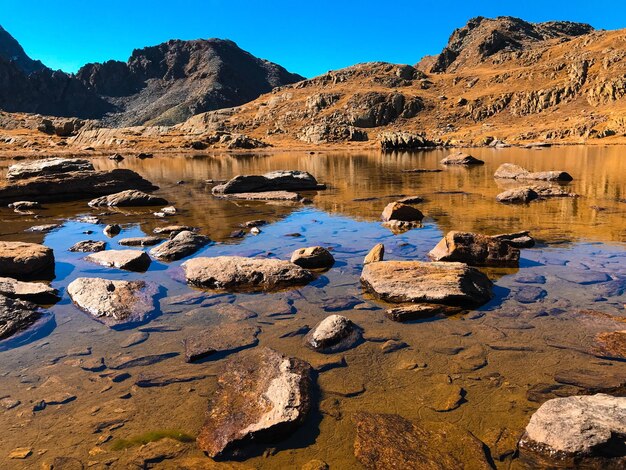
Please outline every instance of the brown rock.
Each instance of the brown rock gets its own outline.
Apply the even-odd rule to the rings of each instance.
[[[385,207],[382,214],[382,219],[384,222],[395,221],[395,220],[403,222],[420,222],[424,216],[419,210],[409,205],[398,202],[392,202]]]
[[[287,287],[306,284],[313,280],[313,275],[308,271],[290,262],[273,259],[260,259],[230,256],[219,256],[221,257],[207,258],[201,257],[188,260],[182,265],[188,283],[195,286],[216,289],[239,291],[251,290],[256,291],[268,291],[282,289]]]
[[[0,241],[0,276],[7,276],[21,279],[41,275],[48,275],[54,268],[54,257],[52,249],[42,245],[31,243]]]
[[[193,362],[217,353],[221,353],[232,352],[236,350],[254,346],[259,343],[257,337],[260,332],[259,328],[255,326],[237,324],[234,322],[230,322],[216,325],[201,332],[185,339],[184,344],[186,362]]]
[[[526,180],[560,181],[571,181],[574,179],[567,172],[559,171],[531,172],[520,166],[509,163],[504,163],[498,167],[494,175],[495,178]]]
[[[449,155],[440,161],[441,164],[446,165],[480,165],[484,164],[484,161],[477,159],[471,155],[460,152],[458,152]]]
[[[0,294],[7,297],[41,303],[56,303],[60,298],[57,290],[43,283],[31,282],[22,282],[12,278],[0,277]]]
[[[37,306],[29,302],[10,298],[0,294],[0,340],[8,338],[24,330],[34,324],[41,316],[41,312],[37,310]]]
[[[84,259],[103,266],[133,271],[146,271],[151,263],[151,259],[145,252],[137,250],[106,250],[89,255]]]
[[[151,206],[166,205],[169,203],[166,199],[148,194],[142,191],[131,189],[104,196],[92,200],[87,204],[92,207],[104,206],[111,207],[128,207]]]
[[[448,305],[469,306],[482,305],[491,299],[492,282],[481,272],[462,263],[434,262],[430,263],[415,261],[383,261],[365,265],[361,277],[361,282],[366,290],[382,300],[395,303],[440,303]]]
[[[134,237],[126,238],[118,240],[118,244],[125,246],[142,246],[140,247],[148,246],[152,246],[162,242],[164,239],[159,237],[149,236],[144,237]]]
[[[70,246],[69,251],[74,252],[98,252],[102,251],[106,249],[106,242],[103,241],[86,240],[75,243],[71,248]]]
[[[171,239],[151,250],[150,254],[157,259],[165,261],[173,261],[181,259],[194,253],[212,241],[207,237],[190,231],[181,231]]]
[[[539,198],[538,193],[529,187],[522,187],[520,188],[515,188],[499,193],[496,197],[496,201],[504,203],[527,203],[531,201]]]
[[[94,318],[108,326],[114,326],[125,323],[142,321],[151,313],[156,310],[154,297],[157,292],[157,286],[143,281],[117,281],[98,278],[77,278],[69,284],[67,290],[72,300],[79,308],[93,316]]]
[[[327,249],[320,246],[313,246],[315,247],[302,248],[294,251],[291,257],[291,262],[305,269],[327,269],[333,266],[335,260],[331,253]]]
[[[391,320],[398,322],[403,322],[425,318],[427,318],[442,314],[447,316],[457,314],[463,311],[463,309],[459,307],[448,306],[444,305],[423,303],[425,304],[413,304],[405,305],[386,310],[385,316]]]
[[[290,170],[288,171],[274,171],[261,175],[240,175],[236,176],[226,183],[222,185],[215,186],[212,190],[214,194],[219,193],[225,194],[242,193],[249,193],[275,191],[302,191],[309,190],[324,189],[311,174],[303,171],[298,171]]]
[[[484,451],[484,444],[471,434],[450,423],[442,422],[435,423],[425,422],[413,423],[397,415],[374,414],[361,412],[354,415],[353,420],[356,425],[356,436],[354,444],[354,454],[365,469],[382,470],[396,469],[409,470],[492,469]]]
[[[383,261],[384,255],[384,246],[381,242],[372,248],[368,253],[364,259],[363,265],[375,262]]]
[[[265,438],[275,440],[290,432],[304,421],[310,409],[311,368],[308,364],[298,359],[286,357],[269,348],[256,348],[231,358],[223,368],[223,372],[218,378],[218,389],[212,397],[205,422],[197,439],[199,447],[211,457],[221,456],[230,449],[234,449],[252,438],[258,440]]]
[[[517,267],[519,263],[520,251],[509,243],[489,236],[468,232],[450,231],[429,253],[430,258],[436,261],[445,261],[460,262],[475,266],[510,267]]]

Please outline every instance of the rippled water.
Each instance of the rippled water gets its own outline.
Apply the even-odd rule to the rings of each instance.
[[[29,335],[0,345],[0,395],[21,400],[21,406],[0,413],[0,468],[35,468],[59,455],[120,468],[131,450],[114,450],[117,439],[129,439],[150,431],[173,430],[196,436],[224,359],[186,365],[181,354],[150,366],[128,369],[129,379],[113,382],[109,371],[87,372],[78,367],[82,361],[103,357],[108,363],[123,355],[134,356],[182,352],[183,338],[218,320],[189,313],[199,305],[171,305],[167,298],[196,292],[176,279],[180,263],[153,262],[149,271],[142,274],[101,268],[82,260],[85,254],[66,251],[73,243],[87,238],[106,240],[109,248],[118,249],[117,239],[151,233],[156,226],[175,224],[194,225],[216,242],[194,256],[241,255],[286,258],[297,248],[315,245],[332,247],[337,264],[307,287],[274,294],[221,295],[212,301],[252,305],[259,316],[248,321],[261,326],[260,343],[315,363],[321,356],[303,347],[301,336],[280,337],[306,325],[315,326],[333,307],[362,327],[368,341],[342,354],[349,366],[319,374],[319,410],[289,439],[276,443],[273,452],[248,459],[244,464],[259,468],[296,468],[317,457],[336,469],[360,468],[353,455],[354,426],[350,415],[359,410],[399,414],[411,420],[450,421],[472,432],[489,447],[495,464],[502,469],[522,466],[513,456],[516,441],[539,402],[527,399],[536,384],[555,384],[554,374],[565,369],[584,369],[626,377],[626,363],[591,354],[596,333],[624,329],[617,321],[578,313],[586,308],[624,318],[626,275],[626,148],[566,147],[539,150],[509,149],[474,149],[471,153],[487,163],[476,168],[447,168],[438,173],[403,173],[402,169],[435,168],[446,152],[388,154],[370,153],[280,153],[261,155],[165,155],[142,161],[130,156],[119,164],[102,157],[93,161],[98,168],[132,168],[162,188],[158,192],[179,208],[179,214],[164,220],[153,217],[153,209],[119,210],[100,217],[104,223],[122,223],[123,233],[110,240],[102,234],[102,227],[76,221],[79,216],[102,213],[81,202],[45,204],[37,219],[0,208],[0,239],[42,242],[54,249],[57,265],[53,286],[62,291],[64,300],[49,309],[51,315]],[[401,324],[385,319],[384,306],[363,294],[359,281],[363,257],[375,243],[384,242],[387,259],[423,259],[446,231],[455,229],[491,234],[528,229],[540,241],[535,248],[523,250],[520,270],[491,270],[496,296],[490,303],[467,315]],[[64,288],[78,276],[100,276],[112,279],[149,279],[164,287],[160,313],[139,329],[148,329],[149,340],[128,349],[119,346],[138,329],[114,331],[73,307]],[[275,169],[307,169],[330,189],[311,194],[312,205],[224,201],[213,198],[205,179],[222,180],[238,174],[260,173]],[[501,162],[517,163],[534,171],[557,169],[568,171],[575,179],[567,188],[582,197],[535,202],[525,206],[499,205],[494,198],[503,188],[491,176]],[[423,195],[424,226],[397,236],[378,222],[383,207],[401,195]],[[205,379],[145,389],[134,385],[141,375],[179,376],[189,374],[206,375]],[[448,412],[435,411],[438,395],[449,381],[465,389],[464,403]],[[269,221],[259,236],[229,237],[240,224],[255,218]],[[32,412],[35,402],[62,392],[77,396],[72,402]],[[410,347],[384,355],[381,341],[393,338],[406,342]],[[61,228],[44,235],[24,232],[29,226],[61,222]],[[24,461],[5,460],[15,447],[32,447],[34,454]],[[575,281],[592,272],[607,273],[607,281],[583,285]],[[109,431],[93,433],[102,422],[122,420]],[[292,304],[296,313],[274,316],[286,303]],[[185,444],[186,456],[202,456],[193,444]],[[100,446],[98,439],[109,432],[113,438]],[[406,371],[411,362],[423,366]]]

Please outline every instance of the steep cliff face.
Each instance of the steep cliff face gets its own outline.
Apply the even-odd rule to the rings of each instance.
[[[104,97],[118,108],[118,112],[105,118],[105,122],[115,125],[136,125],[140,124],[169,125],[183,121],[191,116],[202,112],[239,105],[252,100],[275,87],[300,81],[303,77],[290,73],[280,66],[253,56],[240,48],[232,41],[216,39],[187,41],[174,40],[155,46],[134,51],[127,63],[111,61],[100,64],[88,64],[78,72],[77,78],[91,90]]]
[[[0,25],[0,57],[15,65],[17,69],[27,74],[45,69],[45,66],[40,61],[34,60],[27,56],[27,55],[19,43]]]

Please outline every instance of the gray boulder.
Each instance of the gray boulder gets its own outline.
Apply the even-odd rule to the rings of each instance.
[[[362,333],[360,328],[355,325],[352,321],[343,316],[334,314],[329,316],[323,320],[317,325],[305,336],[304,341],[305,345],[315,351],[323,353],[334,353],[343,351],[351,348],[357,344],[362,338]]]
[[[315,247],[302,248],[294,251],[291,257],[291,262],[305,269],[327,269],[333,266],[335,260],[331,253],[327,249],[320,246],[313,246]]]
[[[11,298],[0,294],[0,340],[6,339],[24,330],[36,322],[41,316],[41,312],[37,310],[37,306],[29,302]]]
[[[212,190],[213,193],[231,194],[236,193],[249,193],[269,191],[299,191],[325,189],[325,185],[320,185],[314,177],[309,172],[289,170],[291,171],[275,171],[267,173],[263,175],[237,175],[225,184],[215,186]]]
[[[60,298],[56,289],[52,288],[46,284],[37,282],[24,282],[16,280],[12,278],[4,277],[0,277],[0,295],[7,297],[40,303],[56,303]]]
[[[523,180],[561,181],[572,181],[573,177],[566,172],[562,171],[531,172],[520,166],[509,163],[504,163],[498,167],[494,175],[495,178]]]
[[[104,206],[111,207],[128,207],[151,206],[157,206],[170,204],[166,199],[148,194],[142,191],[135,190],[131,189],[104,196],[92,200],[87,204],[92,207]]]
[[[104,266],[133,271],[146,271],[151,263],[151,259],[145,252],[138,250],[106,250],[88,255],[85,259],[91,262]]]
[[[34,177],[56,175],[69,172],[94,171],[92,163],[86,160],[61,158],[46,159],[24,162],[15,164],[10,166],[6,174],[7,179],[12,180],[25,179]]]
[[[182,231],[173,238],[154,248],[149,252],[153,257],[160,260],[169,261],[173,261],[181,259],[194,253],[204,246],[210,243],[211,241],[208,237],[189,231]]]
[[[504,240],[485,235],[468,232],[450,231],[429,253],[429,257],[436,261],[448,261],[465,263],[474,266],[509,267],[515,267],[519,266],[520,251],[510,243]]]

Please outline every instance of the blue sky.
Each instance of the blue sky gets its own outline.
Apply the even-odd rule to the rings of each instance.
[[[231,39],[255,55],[278,63],[290,70],[309,77],[360,62],[378,60],[414,64],[424,55],[438,53],[454,28],[463,26],[470,17],[507,15],[520,17],[529,21],[567,20],[586,22],[597,28],[617,29],[626,27],[626,1],[543,0],[495,1],[407,1],[347,1],[305,0],[277,1],[203,0],[103,1],[99,2],[66,0],[62,2],[19,0],[0,0],[0,24],[18,40],[30,56],[53,68],[73,72],[86,63],[114,59],[126,61],[133,49],[160,43],[170,39],[192,39],[214,37]]]

